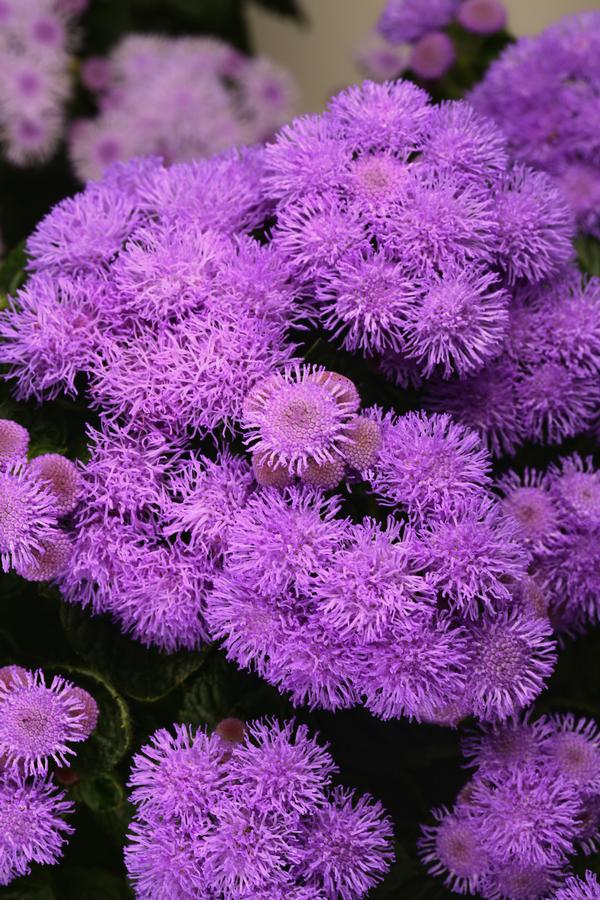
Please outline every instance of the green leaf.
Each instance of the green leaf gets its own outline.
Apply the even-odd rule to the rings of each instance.
[[[88,666],[113,685],[121,693],[133,699],[145,702],[153,702],[168,695],[204,663],[206,650],[195,652],[180,651],[171,655],[152,648],[148,648],[122,634],[118,626],[106,616],[95,616],[78,606],[63,604],[61,608],[61,621],[69,643],[85,660]]]
[[[94,812],[103,812],[114,811],[123,805],[127,799],[126,791],[120,779],[113,773],[106,772],[92,778],[83,779],[76,785],[76,789],[72,792],[75,798],[81,800]]]
[[[306,15],[297,0],[253,0],[256,4],[276,14],[293,18],[303,23],[308,21]]]
[[[72,764],[73,770],[79,775],[91,775],[111,769],[123,758],[130,748],[132,736],[132,729],[129,711],[126,702],[115,689],[95,672],[70,666],[45,666],[45,671],[58,673],[89,692],[97,702],[99,709],[99,714],[97,726],[88,739],[77,747],[77,755]]]
[[[25,250],[25,243],[24,241],[10,251],[0,264],[0,309],[6,307],[7,303],[6,299],[8,295],[13,295],[24,281],[26,277],[26,273],[25,269],[27,261],[27,256]]]
[[[588,235],[580,235],[575,242],[579,265],[584,273],[594,276],[600,276],[600,241]]]
[[[34,872],[29,876],[19,878],[6,887],[0,889],[0,896],[1,900],[59,900],[58,894],[53,889],[51,872],[46,868]]]

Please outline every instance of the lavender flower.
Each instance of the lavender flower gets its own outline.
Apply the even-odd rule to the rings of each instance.
[[[13,464],[24,460],[26,456],[29,444],[29,435],[26,429],[14,421],[7,419],[0,419],[0,469],[6,468]]]
[[[73,542],[69,533],[63,530],[57,530],[51,536],[41,540],[39,550],[34,551],[31,559],[15,566],[17,573],[26,580],[31,582],[54,581],[65,575],[71,562],[73,547]]]
[[[0,835],[0,884],[7,885],[15,878],[31,873],[31,862],[46,865],[56,864],[62,855],[67,836],[73,832],[72,827],[65,822],[63,817],[74,812],[74,804],[66,800],[64,792],[57,790],[50,781],[44,778],[28,779],[14,771],[0,771],[0,820],[3,826]]]
[[[577,217],[579,228],[598,235],[600,231],[597,209],[591,205],[598,188],[598,136],[592,127],[597,103],[599,76],[596,63],[600,38],[600,14],[591,11],[566,18],[552,26],[534,39],[524,38],[505,50],[503,54],[489,69],[482,83],[475,88],[470,98],[477,109],[497,122],[507,135],[512,153],[518,159],[550,174],[563,187]],[[467,1],[460,9],[459,16],[467,17],[470,5]]]
[[[54,499],[43,484],[39,482],[23,464],[16,464],[0,472],[0,559],[4,572],[13,567],[27,566],[35,561],[35,555],[43,550],[43,541],[52,538],[56,530],[58,512]]]
[[[124,161],[144,152],[160,155],[168,164],[211,155],[234,145],[251,144],[267,139],[291,116],[295,102],[295,86],[289,72],[266,59],[249,59],[225,43],[209,38],[128,35],[112,52],[107,60],[88,60],[84,73],[88,86],[99,93],[100,112],[96,119],[77,120],[71,136],[71,156],[77,173],[82,181],[98,178],[108,166],[118,160]]]
[[[7,682],[0,679],[0,752],[10,767],[20,767],[27,775],[42,775],[46,773],[50,759],[60,766],[67,765],[67,757],[75,752],[69,744],[85,740],[89,733],[89,726],[80,695],[73,691],[73,685],[56,675],[48,685],[42,672],[37,671]]]
[[[558,534],[560,514],[549,490],[548,479],[535,470],[525,469],[522,477],[511,471],[498,480],[497,485],[503,496],[502,507],[505,514],[517,524],[521,538],[527,546],[538,552],[543,552],[549,541]]]
[[[500,31],[505,27],[507,19],[507,12],[503,3],[498,0],[464,0],[459,7],[457,13],[457,21],[467,30],[479,34],[487,35]]]
[[[583,879],[578,878],[574,876],[569,877],[565,882],[552,896],[552,900],[594,900],[594,898],[600,896],[600,884],[595,876],[591,871],[587,871]]]
[[[34,477],[47,487],[53,498],[58,517],[65,516],[74,510],[78,502],[80,490],[80,476],[77,468],[74,463],[62,455],[54,453],[48,453],[36,457],[31,461],[30,470]]]
[[[529,713],[469,734],[463,750],[478,770],[459,794],[453,810],[442,809],[433,813],[439,825],[424,827],[420,847],[421,858],[433,874],[446,876],[446,884],[456,893],[472,892],[493,900],[524,900],[529,897],[563,897],[563,883],[566,897],[593,897],[597,893],[569,893],[571,879],[564,883],[570,858],[578,845],[583,845],[585,852],[593,852],[594,842],[586,846],[586,841],[597,828],[599,733],[595,724],[569,714],[532,720]],[[448,839],[444,840],[445,826],[448,830]]]
[[[455,60],[455,52],[453,42],[443,31],[432,31],[422,37],[414,44],[409,61],[409,68],[420,78],[426,81],[435,80],[442,77],[451,67]]]
[[[445,26],[452,20],[460,0],[434,0],[425,4],[422,0],[388,0],[380,19],[378,27],[382,35],[392,43],[415,42],[425,34]]]
[[[131,782],[137,815],[130,829],[130,841],[125,850],[125,861],[139,897],[162,898],[187,895],[200,889],[242,900],[264,897],[316,900],[335,894],[347,900],[360,900],[384,876],[392,859],[390,823],[381,806],[366,795],[356,798],[350,790],[330,787],[331,775],[337,769],[326,747],[320,746],[303,725],[264,720],[248,724],[240,741],[228,747],[217,733],[211,735],[183,726],[175,726],[175,738],[163,728],[135,759]]]

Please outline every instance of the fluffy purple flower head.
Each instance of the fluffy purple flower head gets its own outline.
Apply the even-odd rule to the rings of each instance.
[[[549,598],[550,616],[557,630],[569,633],[581,633],[589,622],[596,622],[600,616],[600,581],[598,577],[598,566],[600,562],[600,551],[598,543],[600,533],[597,528],[578,530],[572,530],[560,535],[550,548],[551,552],[539,563],[540,579],[543,590],[548,592]]]
[[[479,373],[466,379],[447,382],[436,382],[430,386],[425,398],[426,406],[434,412],[450,413],[455,420],[479,433],[483,441],[495,457],[507,453],[512,454],[523,441],[525,429],[520,417],[515,416],[516,398],[516,373],[513,365],[504,358],[489,365]]]
[[[131,791],[131,799],[141,814],[148,818],[158,817],[173,821],[191,822],[195,817],[207,815],[222,789],[226,772],[224,748],[222,743],[216,734],[208,735],[202,730],[195,730],[187,725],[173,725],[174,734],[164,728],[157,731],[139,753],[134,756],[129,784]]]
[[[54,501],[58,516],[65,516],[72,512],[78,503],[81,487],[81,481],[79,472],[75,464],[64,456],[56,453],[47,453],[34,458],[30,464],[30,470],[33,476],[46,486]]]
[[[391,43],[413,43],[427,33],[443,27],[450,23],[459,4],[460,0],[398,0],[388,0],[378,23],[379,32]]]
[[[578,719],[571,713],[562,715],[553,717],[552,722],[554,732],[547,742],[545,750],[550,760],[556,767],[562,778],[573,783],[583,795],[598,795],[600,791],[600,732],[595,722],[584,718]]]
[[[288,722],[281,726],[274,720],[262,720],[248,725],[242,741],[236,744],[227,763],[227,783],[233,786],[241,785],[236,791],[250,807],[269,807],[282,816],[292,813],[301,816],[309,814],[325,805],[331,778],[338,770],[330,754],[310,735],[306,726]]]
[[[124,849],[125,866],[137,896],[154,900],[170,900],[174,898],[189,900],[206,890],[206,882],[199,850],[192,834],[186,826],[173,821],[161,821],[159,827],[144,820],[133,820],[128,831],[129,842]]]
[[[25,459],[29,444],[29,435],[26,429],[13,420],[5,419],[0,419],[0,470]]]
[[[374,491],[388,505],[405,505],[411,518],[419,522],[429,515],[447,510],[462,498],[482,494],[490,482],[490,460],[476,433],[453,422],[450,416],[413,412],[397,417],[390,413],[386,414],[381,421],[382,441],[371,482]]]
[[[475,495],[466,497],[452,508],[440,511],[444,514],[427,521],[421,531],[422,542],[416,548],[416,555],[423,566],[427,568],[429,581],[439,590],[453,608],[469,618],[476,619],[482,608],[492,612],[509,604],[513,600],[509,582],[524,579],[530,558],[528,553],[519,541],[514,524],[501,514],[498,504],[488,497]]]
[[[535,38],[522,38],[504,51],[488,70],[485,77],[472,93],[470,99],[479,111],[495,120],[506,133],[511,151],[515,158],[548,172],[567,188],[565,196],[570,199],[580,228],[595,234],[599,233],[598,207],[589,202],[597,192],[599,137],[592,124],[596,121],[600,77],[597,61],[600,44],[600,14],[595,10],[562,19]],[[460,9],[465,11],[480,0],[469,0]]]
[[[65,822],[63,817],[74,812],[74,804],[66,800],[66,795],[45,778],[27,779],[17,772],[0,771],[0,885],[8,885],[14,879],[30,873],[32,863],[47,865],[56,864],[62,855],[67,836],[73,832],[72,827]]]
[[[258,452],[269,465],[283,466],[292,474],[301,476],[310,463],[318,465],[334,462],[342,457],[344,445],[350,441],[346,432],[358,407],[355,396],[346,386],[346,379],[340,380],[335,374],[318,367],[294,365],[256,384],[244,402],[243,425],[247,433],[246,442],[254,454]]]
[[[10,767],[21,767],[27,775],[45,774],[50,760],[61,766],[68,765],[67,757],[75,752],[69,744],[85,740],[89,733],[84,724],[85,716],[82,702],[77,693],[73,693],[73,685],[56,675],[48,685],[41,671],[28,672],[23,678],[13,679],[9,682],[0,681],[0,752]]]
[[[566,514],[574,527],[582,529],[600,525],[600,473],[596,468],[591,457],[583,459],[577,454],[561,459],[559,466],[550,469],[549,484],[554,500]]]
[[[436,607],[436,594],[412,561],[413,542],[409,537],[403,540],[401,526],[389,519],[385,529],[373,520],[365,519],[361,524],[352,526],[351,541],[333,557],[332,561],[317,573],[314,588],[323,617],[342,637],[358,636],[370,641],[383,636],[388,628],[397,623],[408,623],[431,618]]]
[[[450,37],[441,31],[432,31],[422,37],[414,44],[409,61],[409,68],[420,78],[427,81],[439,79],[450,69],[455,60],[455,52],[454,45]]]
[[[559,889],[551,895],[551,900],[596,900],[600,895],[600,884],[596,876],[592,871],[586,871],[584,878],[579,878],[575,876],[569,877]]]
[[[499,354],[508,323],[508,294],[499,284],[498,276],[492,272],[470,267],[458,268],[451,265],[428,277],[411,292],[405,294],[405,311],[403,352],[410,358],[415,359],[424,375],[429,376],[439,370],[446,379],[455,371],[461,376],[481,369],[488,361]]]
[[[359,684],[365,696],[365,707],[375,715],[385,720],[402,716],[419,721],[436,719],[440,713],[464,695],[469,663],[469,648],[465,630],[456,626],[446,617],[441,616],[436,619],[415,624],[408,628],[392,628],[381,640],[375,641],[367,647]]]
[[[317,288],[317,299],[320,306],[322,322],[345,349],[352,352],[359,349],[366,355],[379,354],[389,350],[398,351],[404,342],[404,322],[409,298],[416,292],[415,287],[403,272],[399,264],[389,260],[384,253],[367,252],[342,260],[333,273]]]
[[[436,826],[422,826],[422,836],[418,842],[419,856],[431,875],[444,877],[444,883],[453,892],[475,894],[478,889],[481,879],[487,872],[489,865],[489,860],[480,835],[478,825],[459,813],[453,814],[444,807],[431,811],[436,821]]]
[[[560,512],[550,492],[547,476],[533,469],[525,469],[521,476],[511,471],[500,478],[496,485],[502,496],[502,509],[505,515],[509,517],[517,524],[520,536],[527,546],[538,552],[542,551],[558,532],[560,521]]]
[[[522,278],[534,283],[557,274],[564,265],[571,261],[573,255],[572,240],[574,233],[572,215],[561,193],[553,184],[549,176],[521,164],[515,164],[498,198],[499,234],[499,251],[506,267],[509,279],[512,283]]]
[[[471,802],[476,811],[475,818],[479,832],[484,842],[493,848],[494,855],[498,860],[507,862],[516,857],[521,863],[548,866],[565,861],[566,856],[573,852],[577,818],[580,802],[569,783],[558,777],[553,770],[542,770],[531,767],[496,773],[487,772],[485,779],[475,779]]]
[[[228,530],[239,509],[243,507],[250,495],[253,485],[252,473],[246,460],[233,455],[226,449],[221,449],[214,461],[202,456],[193,456],[188,460],[182,460],[170,481],[170,487],[175,499],[170,499],[164,507],[164,513],[169,521],[165,533],[169,535],[188,534],[191,547],[206,553],[221,556],[227,547],[227,536]]]
[[[12,567],[23,567],[35,562],[36,554],[42,552],[44,540],[51,539],[55,533],[58,512],[54,499],[43,484],[34,477],[28,467],[18,464],[0,472],[0,559],[3,571],[7,571]]]
[[[348,789],[337,787],[332,793],[331,802],[313,816],[304,827],[302,857],[297,869],[304,874],[309,884],[321,888],[326,896],[335,896],[345,900],[366,897],[371,888],[375,886],[387,872],[393,856],[390,846],[393,831],[391,821],[385,816],[382,805],[367,795],[357,796]]]
[[[553,732],[552,725],[545,716],[532,721],[528,712],[522,717],[514,716],[500,723],[484,724],[475,731],[468,732],[462,742],[461,748],[464,756],[469,760],[468,764],[478,769],[485,776],[486,771],[509,771],[529,764],[531,760],[537,757],[541,758],[545,755],[548,738]]]
[[[487,877],[482,880],[481,887],[482,893],[486,900],[503,900],[508,897],[512,900],[531,900],[531,898],[545,897],[562,881],[562,868],[554,865],[550,866],[520,861],[507,863],[503,861],[492,868]]]
[[[556,643],[552,638],[552,629],[548,621],[539,617],[533,617],[514,609],[489,616],[470,626],[470,643],[472,651],[472,664],[468,680],[470,697],[475,715],[484,720],[504,719],[530,704],[542,691],[556,664]]]
[[[505,27],[507,19],[507,11],[502,0],[464,0],[459,7],[457,13],[457,21],[467,30],[479,34],[487,35],[500,31]]]
[[[456,172],[476,182],[481,178],[501,178],[508,165],[508,156],[505,138],[501,131],[492,121],[476,112],[474,108],[464,102],[448,101],[432,107],[427,122],[427,132],[420,159],[429,167],[435,170],[448,170]]]
[[[102,340],[101,328],[105,325],[100,312],[105,295],[105,286],[102,280],[89,277],[69,277],[44,271],[33,276],[0,313],[0,336],[3,340],[1,359],[8,367],[8,375],[16,381],[16,395],[18,399],[34,398],[39,401],[53,398],[63,391],[72,395],[76,394],[75,379],[78,373],[90,369],[94,353]]]
[[[597,375],[592,375],[570,368],[559,362],[548,361],[522,374],[516,385],[516,399],[527,437],[539,443],[558,443],[587,429],[592,425],[600,407],[600,388]]]

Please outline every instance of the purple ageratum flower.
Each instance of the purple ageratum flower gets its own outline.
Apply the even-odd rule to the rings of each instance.
[[[595,722],[584,718],[577,719],[571,712],[563,715],[555,716],[550,720],[555,732],[548,738],[545,749],[551,763],[556,766],[562,778],[573,783],[582,795],[598,795],[600,791],[600,732]]]
[[[336,787],[332,793],[331,802],[309,819],[304,825],[302,857],[296,869],[303,873],[309,883],[323,890],[325,896],[335,896],[345,900],[366,897],[371,888],[381,881],[387,872],[394,855],[391,849],[392,825],[381,804],[367,795],[356,797],[355,793],[342,787]]]
[[[549,487],[555,501],[566,514],[574,528],[583,529],[600,525],[600,472],[595,468],[592,456],[583,460],[577,453],[570,456],[562,458],[557,466],[551,467],[548,477]]]
[[[92,183],[84,191],[72,198],[67,198],[56,205],[38,225],[27,241],[27,249],[31,269],[36,270],[51,268],[56,275],[58,270],[64,274],[78,273],[84,271],[97,271],[114,257],[141,220],[140,213],[131,197],[109,185]]]
[[[173,725],[173,734],[164,728],[157,731],[139,753],[134,756],[129,784],[131,791],[131,800],[144,818],[150,819],[187,822],[208,814],[217,803],[224,786],[227,772],[226,757],[222,742],[216,734],[209,735],[200,729],[195,730],[189,725]]]
[[[420,523],[427,516],[446,509],[460,498],[482,494],[489,484],[490,458],[481,445],[477,434],[453,422],[450,416],[414,412],[398,417],[389,412],[381,420],[382,441],[371,482],[374,491],[389,505],[403,504],[407,507],[410,516]]]
[[[498,195],[499,239],[499,251],[511,284],[521,278],[535,283],[557,274],[563,266],[571,261],[573,254],[572,239],[575,232],[571,213],[560,191],[554,186],[550,177],[520,164],[516,164],[507,178],[502,192]]]
[[[323,618],[343,638],[358,637],[370,642],[384,636],[389,627],[398,624],[409,629],[412,622],[431,619],[436,608],[436,594],[414,564],[412,559],[413,541],[410,535],[403,539],[402,526],[389,519],[385,529],[372,519],[366,519],[361,523],[352,527],[351,539],[347,546],[339,550],[330,562],[316,573],[314,589]]]
[[[58,791],[50,781],[44,778],[27,779],[20,773],[13,771],[0,771],[0,820],[3,826],[0,835],[0,885],[8,885],[13,879],[30,873],[32,863],[47,865],[55,864],[61,858],[68,835],[73,834],[73,828],[62,818],[74,812],[74,804],[67,800],[64,792]]]
[[[125,846],[124,855],[127,872],[138,897],[150,900],[170,900],[176,898],[191,900],[194,896],[201,896],[200,891],[207,889],[200,854],[200,847],[187,827],[174,821],[161,821],[150,825],[147,820],[133,819],[128,832],[129,843]]]
[[[321,321],[347,351],[361,350],[366,355],[380,354],[388,350],[398,351],[404,345],[404,324],[411,297],[417,293],[415,286],[406,276],[399,264],[389,260],[384,253],[369,252],[365,255],[357,254],[341,261],[334,271],[323,279],[316,292]]]
[[[504,514],[512,519],[518,527],[520,536],[524,543],[535,552],[543,552],[551,540],[558,534],[561,518],[559,509],[551,494],[547,476],[535,470],[526,468],[521,476],[511,470],[497,481],[496,486],[502,496],[501,506]]]
[[[401,159],[406,161],[410,154],[422,149],[431,111],[429,94],[412,83],[404,81],[388,82],[382,84],[366,81],[361,84],[352,86],[337,94],[329,102],[325,119],[331,131],[345,147],[352,151],[364,153],[390,151]]]
[[[220,450],[214,462],[206,457],[194,456],[180,462],[168,485],[175,498],[168,500],[163,508],[163,512],[169,523],[164,532],[168,535],[189,534],[190,546],[204,553],[221,557],[226,550],[228,530],[238,512],[248,500],[253,486],[252,472],[246,460],[232,455],[227,448]]]
[[[504,719],[530,704],[542,691],[556,664],[556,643],[552,638],[553,631],[548,621],[514,609],[490,615],[470,626],[470,644],[472,651],[472,665],[468,678],[469,692],[475,715],[484,720]]]
[[[439,79],[451,68],[455,61],[456,56],[453,42],[449,36],[440,31],[432,31],[422,37],[414,44],[409,61],[409,68],[420,78],[427,81]]]
[[[266,719],[248,725],[242,741],[236,744],[227,763],[227,782],[250,807],[269,807],[278,814],[285,817],[291,813],[300,816],[308,815],[326,804],[331,778],[338,770],[329,752],[318,744],[316,738],[310,736],[306,726],[288,722],[281,726],[275,721]]]
[[[250,315],[223,309],[217,317],[187,319],[180,327],[171,327],[158,334],[146,333],[133,344],[130,339],[105,343],[94,372],[91,390],[94,404],[115,416],[142,417],[148,425],[157,426],[171,435],[180,436],[191,430],[204,434],[221,427],[231,431],[241,418],[243,401],[253,384],[269,375],[292,358],[296,346],[287,342],[285,328],[281,323],[265,321]]]
[[[448,101],[432,107],[427,122],[427,133],[420,159],[430,168],[445,171],[451,171],[475,182],[482,178],[500,180],[508,168],[508,156],[504,134],[492,121],[476,112],[474,108],[464,102]]]
[[[543,590],[549,594],[549,608],[550,616],[557,630],[574,634],[583,632],[589,622],[596,622],[600,617],[600,585],[598,577],[600,558],[599,543],[600,531],[595,528],[574,531],[561,535],[550,547],[550,552],[539,564],[539,579]]]
[[[600,407],[600,389],[597,376],[571,369],[559,362],[547,361],[528,371],[523,372],[516,384],[517,404],[526,434],[530,439],[540,443],[558,443],[583,431],[591,426]]]
[[[84,712],[81,699],[72,692],[73,684],[55,675],[49,685],[40,670],[7,682],[0,679],[0,753],[9,767],[17,767],[29,775],[41,775],[47,772],[50,759],[60,766],[68,765],[67,757],[75,753],[70,744],[85,740],[89,733],[84,726]]]
[[[323,493],[313,488],[292,486],[281,492],[274,489],[266,489],[252,496],[232,522],[228,537],[228,549],[225,561],[225,576],[270,598],[303,597],[309,589],[315,574],[331,561],[339,547],[344,544],[349,535],[349,521],[338,517],[340,510],[340,496],[323,497]],[[209,616],[213,613],[214,594],[210,602]]]
[[[566,197],[570,199],[580,228],[598,233],[598,205],[594,209],[589,202],[597,189],[599,139],[592,126],[595,119],[599,80],[597,61],[600,44],[600,17],[596,10],[565,18],[534,38],[523,38],[507,49],[489,69],[484,79],[472,93],[470,99],[480,112],[494,119],[507,135],[512,154],[519,160],[549,172],[566,190]]]
[[[33,582],[54,581],[65,575],[72,558],[73,548],[73,543],[71,535],[67,531],[57,530],[51,536],[41,540],[41,547],[39,551],[34,551],[32,559],[15,567],[18,574],[27,581]]]
[[[460,0],[432,0],[428,3],[421,0],[388,0],[378,23],[378,28],[381,34],[392,43],[413,43],[429,32],[442,28],[448,24],[454,16]]]
[[[27,430],[16,422],[8,419],[0,419],[0,470],[24,460],[26,457],[29,444],[29,434]]]
[[[496,33],[505,27],[507,19],[507,10],[501,0],[465,0],[459,7],[457,13],[457,21],[467,30],[479,34],[487,35]]]
[[[544,897],[561,882],[563,876],[562,867],[525,863],[520,861],[516,863],[502,863],[493,868],[490,874],[481,882],[481,891],[486,900],[502,900],[507,897],[517,900],[529,900],[529,898]]]
[[[444,883],[452,892],[477,894],[482,879],[489,871],[489,859],[480,835],[478,825],[470,820],[468,816],[460,813],[450,813],[447,808],[442,807],[431,812],[437,823],[432,826],[422,826],[422,836],[418,842],[419,856],[431,875],[444,877]]]
[[[485,779],[476,779],[473,785],[471,804],[474,810],[473,819],[484,844],[491,848],[498,863],[518,859],[521,864],[550,866],[565,862],[567,855],[573,852],[580,802],[572,787],[552,770],[541,770],[533,767],[497,773],[487,772]]]
[[[429,376],[439,369],[446,379],[455,372],[461,377],[481,369],[489,360],[499,355],[508,325],[508,294],[499,284],[499,278],[495,273],[469,266],[459,267],[451,264],[443,267],[441,273],[432,273],[404,296],[404,341],[403,352],[410,358],[415,359],[424,375]]]
[[[523,580],[531,557],[519,541],[515,525],[501,514],[498,504],[489,497],[475,495],[462,500],[446,511],[442,508],[440,517],[426,522],[420,532],[421,541],[415,550],[418,561],[428,571],[428,579],[460,614],[475,620],[482,609],[493,612],[510,604],[513,599],[509,582]]]
[[[0,472],[0,559],[3,571],[8,571],[12,567],[23,567],[35,562],[36,554],[42,552],[44,540],[52,538],[56,531],[57,517],[58,513],[54,499],[43,484],[33,477],[29,469],[18,463]]]
[[[570,876],[556,892],[552,894],[551,900],[593,900],[600,897],[600,883],[592,871],[586,871],[584,878],[579,878],[575,876]]]
[[[439,713],[464,695],[469,662],[469,647],[465,630],[455,625],[444,615],[428,622],[415,623],[412,627],[391,629],[381,640],[372,642],[365,650],[362,669],[356,677],[357,684],[365,697],[365,705],[368,710],[385,720],[402,716],[419,721],[435,719]]]
[[[475,767],[485,777],[486,771],[509,771],[529,764],[533,758],[545,758],[548,741],[554,730],[550,720],[543,716],[531,722],[529,712],[521,717],[512,717],[500,723],[483,724],[475,731],[468,732],[462,742],[461,747],[464,756],[469,760],[468,765]]]
[[[264,171],[264,150],[260,146],[237,149],[232,149],[208,159],[176,164],[168,168],[159,168],[145,187],[143,201],[145,207],[164,216],[194,222],[208,230],[214,229],[217,222],[219,231],[229,235],[254,230],[262,225],[270,207],[262,182]],[[104,179],[110,180],[111,168]]]
[[[83,715],[81,724],[84,735],[84,741],[95,730],[99,716],[99,708],[93,696],[83,689],[77,686],[72,686],[67,689],[68,694],[80,705]]]
[[[75,464],[64,456],[56,453],[47,453],[34,458],[30,463],[29,467],[33,476],[47,487],[54,500],[58,516],[66,516],[74,510],[79,500],[81,488],[81,481],[80,474]]]
[[[254,386],[244,403],[243,425],[246,431],[246,443],[253,452],[259,454],[269,465],[286,467],[291,474],[301,476],[310,463],[318,465],[334,462],[343,457],[344,446],[349,442],[347,430],[357,409],[356,399],[349,394],[346,384],[324,369],[317,367],[294,365],[272,375]]]

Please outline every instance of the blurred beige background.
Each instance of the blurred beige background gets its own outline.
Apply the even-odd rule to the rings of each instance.
[[[361,78],[352,61],[352,53],[355,47],[374,27],[385,0],[299,0],[310,20],[306,27],[298,26],[252,6],[251,23],[256,50],[288,66],[298,79],[301,93],[299,111],[311,111],[321,109],[332,92]],[[588,9],[600,9],[600,0],[506,0],[509,11],[509,27],[514,34],[534,34],[549,24],[570,13]]]

